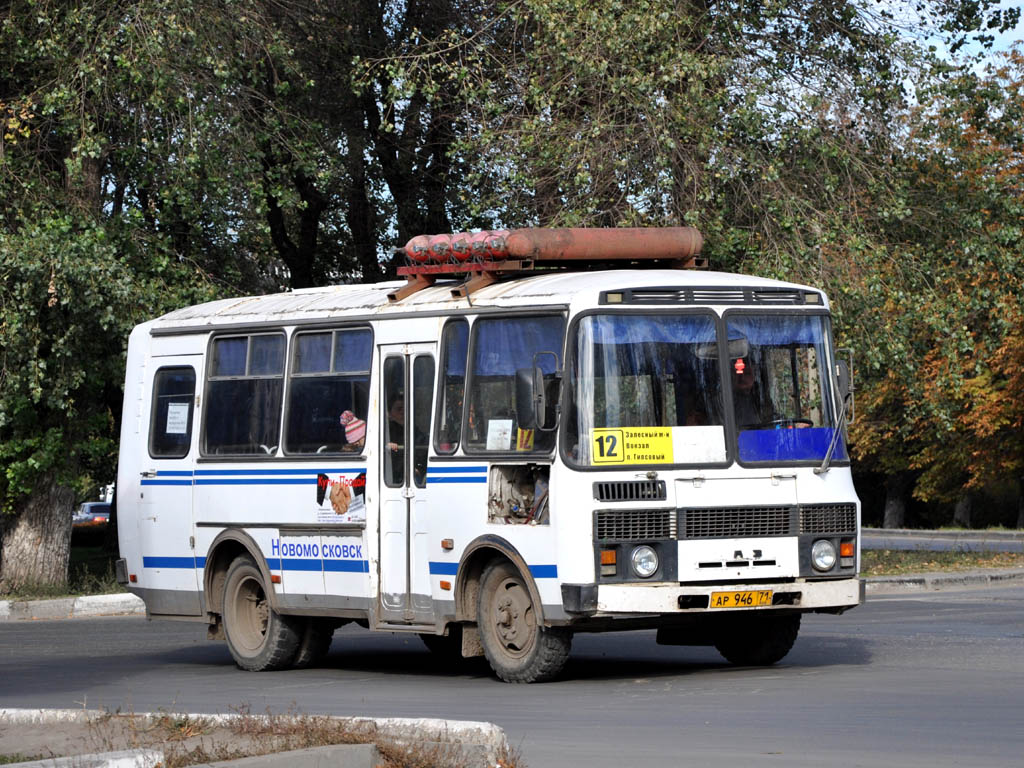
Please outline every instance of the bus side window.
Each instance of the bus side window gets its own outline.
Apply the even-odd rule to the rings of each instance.
[[[438,454],[449,455],[456,452],[460,443],[463,413],[469,329],[467,321],[462,319],[449,322],[444,329],[441,347],[442,363],[442,371],[438,389],[435,443],[435,449]]]
[[[154,378],[149,447],[150,456],[154,458],[183,458],[188,454],[191,442],[196,375],[191,367],[158,369]]]
[[[204,406],[204,453],[218,455],[273,455],[278,447],[284,379],[285,336],[281,333],[214,338],[211,355],[211,366]]]
[[[538,365],[544,374],[545,386],[561,365],[565,320],[560,314],[510,317],[481,318],[474,323],[469,397],[470,405],[466,444],[467,450],[478,452],[548,452],[554,447],[555,432],[524,428],[516,422],[516,371]]]
[[[372,353],[372,332],[367,328],[298,333],[294,338],[286,412],[285,452],[289,454],[361,453],[364,446],[369,394],[369,372]]]

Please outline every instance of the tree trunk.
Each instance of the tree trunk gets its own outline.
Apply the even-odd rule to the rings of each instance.
[[[898,474],[887,476],[885,483],[886,495],[885,499],[883,528],[905,528],[906,507],[904,495],[905,485],[903,477]]]
[[[45,476],[30,496],[18,506],[16,514],[4,520],[2,544],[0,548],[0,594],[31,586],[59,586],[67,583],[71,533],[71,518],[74,494],[71,489],[57,484]]]
[[[953,520],[954,524],[966,528],[971,528],[972,504],[972,500],[970,494],[966,494],[959,498],[954,509],[954,516]]]
[[[1024,529],[1024,478],[1019,482],[1018,489],[1018,514],[1016,524],[1016,528],[1020,529]]]

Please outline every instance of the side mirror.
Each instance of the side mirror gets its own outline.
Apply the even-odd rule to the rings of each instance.
[[[530,368],[521,368],[516,370],[515,381],[516,403],[516,418],[519,429],[535,429],[543,423],[544,414],[546,410],[546,400],[543,379],[543,372],[537,365]]]
[[[836,361],[835,366],[838,399],[840,409],[845,409],[849,398],[849,412],[846,420],[848,424],[853,422],[855,413],[853,394],[855,390],[852,371],[852,349],[837,349],[835,353],[845,355],[846,359],[840,359]]]
[[[836,364],[836,371],[838,383],[838,392],[841,402],[845,402],[846,399],[851,390],[850,386],[851,382],[849,367],[845,360],[839,360]]]

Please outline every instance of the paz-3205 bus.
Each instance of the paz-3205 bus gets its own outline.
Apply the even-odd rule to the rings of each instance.
[[[832,347],[828,300],[815,288],[752,277],[676,268],[697,261],[701,236],[689,228],[657,230],[529,230],[410,241],[403,281],[327,287],[213,302],[176,311],[136,327],[129,340],[117,497],[121,580],[145,601],[148,615],[205,621],[244,670],[268,670],[315,664],[327,651],[335,628],[352,621],[374,630],[418,633],[432,651],[486,657],[498,677],[514,683],[547,680],[562,670],[575,632],[654,628],[661,644],[715,646],[731,663],[774,664],[791,649],[805,612],[840,613],[863,602],[858,546],[859,514],[843,432],[849,375]]]

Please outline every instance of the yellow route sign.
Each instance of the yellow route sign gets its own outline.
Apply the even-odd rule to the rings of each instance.
[[[632,428],[596,429],[592,431],[592,463],[597,464],[674,464],[672,428],[632,427]]]

